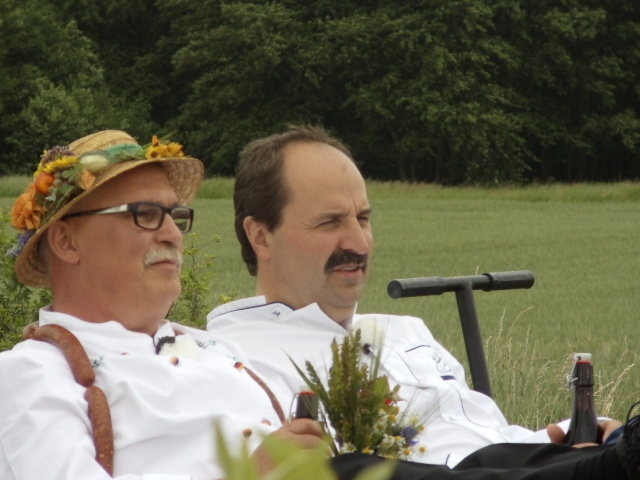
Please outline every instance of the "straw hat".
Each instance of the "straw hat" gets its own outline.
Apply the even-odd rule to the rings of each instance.
[[[164,169],[180,204],[187,205],[194,199],[203,179],[204,167],[198,159],[183,156],[180,145],[175,143],[165,144],[155,138],[147,148],[141,146],[124,131],[108,130],[95,133],[76,140],[67,147],[55,147],[44,153],[34,177],[34,181],[16,202],[11,213],[12,225],[21,231],[17,245],[7,253],[16,257],[15,272],[19,281],[28,286],[43,288],[50,287],[45,265],[41,260],[39,250],[39,240],[50,225],[60,219],[74,205],[104,183],[132,169],[149,164],[158,164]]]

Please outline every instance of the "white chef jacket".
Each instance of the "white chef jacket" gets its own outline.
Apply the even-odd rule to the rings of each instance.
[[[178,356],[178,363],[172,362],[170,356],[156,355],[154,342],[161,337],[174,335],[171,323],[165,321],[153,339],[148,335],[127,330],[119,322],[91,323],[46,308],[40,310],[40,325],[57,324],[71,331],[80,341],[93,365],[96,376],[95,384],[105,392],[111,411],[115,442],[114,478],[121,480],[211,480],[225,476],[217,462],[214,423],[219,425],[232,450],[239,447],[245,429],[251,429],[249,450],[255,449],[262,437],[281,425],[267,395],[245,371],[234,366],[238,360],[248,364],[240,350],[232,344],[215,339],[211,334],[182,326],[175,327],[198,342],[189,358]],[[0,354],[0,479],[5,480],[99,480],[111,478],[95,461],[95,453],[84,394],[85,388],[76,383],[66,360],[58,348],[42,341],[27,340]]]
[[[376,314],[354,315],[350,329],[362,329],[363,342],[371,342],[373,354],[381,354],[382,373],[387,374],[391,386],[401,385],[400,396],[407,401],[407,408],[425,422],[426,428],[418,441],[427,447],[426,454],[412,457],[412,461],[453,466],[466,456],[480,448],[491,444],[508,442],[529,443],[542,443],[550,441],[546,431],[534,432],[518,426],[509,425],[495,402],[485,395],[470,389],[466,383],[463,367],[446,349],[437,342],[422,320],[416,317]],[[207,315],[207,329],[240,345],[259,374],[278,384],[280,391],[288,391],[288,397],[281,399],[282,404],[291,403],[290,397],[303,388],[304,383],[292,364],[292,360],[304,370],[305,361],[310,361],[321,376],[326,375],[331,365],[330,345],[333,339],[340,341],[347,334],[347,330],[328,317],[315,303],[295,311],[282,303],[266,304],[265,296],[237,300],[218,307]],[[383,338],[381,342],[372,341],[373,337]],[[372,336],[372,329],[379,333]]]

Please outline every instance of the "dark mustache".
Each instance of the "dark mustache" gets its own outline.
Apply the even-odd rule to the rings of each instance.
[[[366,270],[368,263],[368,254],[360,254],[350,251],[338,250],[333,253],[326,262],[325,269],[325,273],[330,273],[335,267],[348,264],[362,264],[362,269]]]

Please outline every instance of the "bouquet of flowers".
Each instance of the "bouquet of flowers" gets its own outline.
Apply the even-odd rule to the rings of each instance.
[[[333,364],[328,374],[327,387],[321,380],[316,370],[310,362],[305,363],[307,375],[294,363],[295,367],[307,384],[309,388],[319,399],[323,412],[334,431],[337,444],[336,453],[360,452],[396,459],[407,459],[411,454],[423,452],[427,449],[418,443],[416,437],[424,428],[418,417],[401,411],[397,404],[402,400],[399,395],[400,386],[390,387],[387,377],[379,374],[380,360],[379,355],[373,355],[367,344],[362,345],[360,329],[345,336],[344,340],[340,345],[334,340],[331,347]],[[372,359],[369,363],[361,361],[363,352]]]

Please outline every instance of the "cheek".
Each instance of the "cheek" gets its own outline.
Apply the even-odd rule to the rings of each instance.
[[[291,229],[284,232],[280,232],[280,235],[274,236],[272,242],[272,247],[277,254],[282,257],[286,257],[294,252],[299,256],[302,255],[307,255],[314,242],[312,235],[306,235],[298,230]]]
[[[339,245],[336,239],[327,235],[318,235],[316,236],[311,236],[297,242],[296,248],[299,253],[300,257],[304,257],[309,266],[316,264],[324,265],[332,254],[335,252]]]
[[[150,242],[146,239],[144,235],[136,235],[126,231],[113,227],[115,228],[104,229],[101,236],[96,236],[95,242],[100,244],[100,252],[109,252],[105,255],[101,255],[101,262],[107,265],[107,267],[112,269],[116,268],[123,271],[122,280],[127,281],[125,271],[130,272],[141,270],[144,266],[143,259],[150,247]]]

